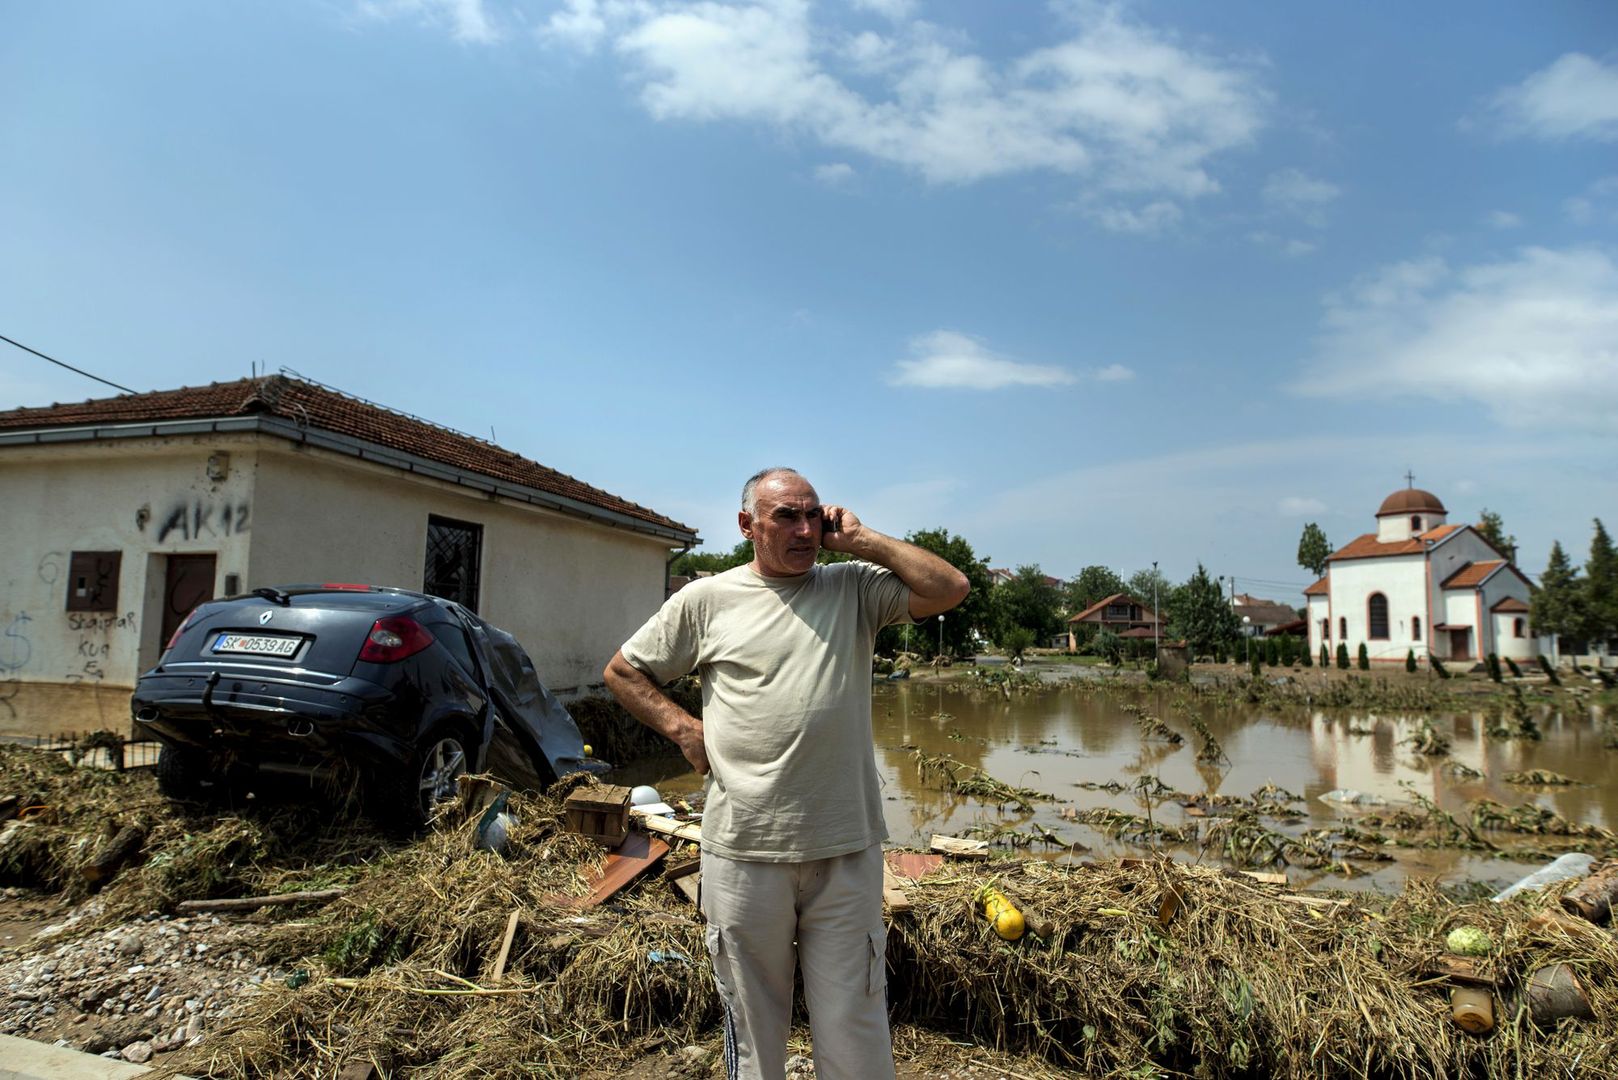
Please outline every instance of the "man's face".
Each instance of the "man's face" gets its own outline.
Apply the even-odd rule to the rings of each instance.
[[[755,488],[756,514],[750,515],[744,510],[738,515],[742,534],[754,542],[755,564],[763,575],[773,577],[796,576],[807,572],[814,566],[822,534],[821,508],[817,493],[807,480],[794,474],[776,474],[761,480]]]

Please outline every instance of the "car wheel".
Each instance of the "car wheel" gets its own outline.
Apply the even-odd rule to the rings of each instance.
[[[216,795],[216,789],[210,781],[212,776],[209,756],[203,751],[163,744],[160,748],[155,771],[158,788],[167,797],[178,800],[199,800]]]
[[[409,762],[393,782],[384,784],[385,797],[378,809],[384,822],[393,821],[413,830],[428,822],[440,805],[458,795],[458,778],[467,771],[466,739],[455,729],[439,728],[425,736]]]

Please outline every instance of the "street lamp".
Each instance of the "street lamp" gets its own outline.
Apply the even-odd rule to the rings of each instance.
[[[944,623],[945,619],[943,614],[939,614],[939,644],[938,654],[941,659],[944,654]]]

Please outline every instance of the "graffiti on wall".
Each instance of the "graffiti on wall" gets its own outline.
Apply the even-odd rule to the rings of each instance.
[[[16,614],[0,634],[0,671],[13,673],[26,666],[31,658],[33,649],[31,638],[28,631],[28,625],[32,620],[25,610]]]
[[[214,502],[195,499],[177,503],[164,515],[156,536],[157,542],[163,543],[171,538],[189,540],[211,537],[228,536],[249,532],[251,505],[245,501],[232,503],[228,501]]]

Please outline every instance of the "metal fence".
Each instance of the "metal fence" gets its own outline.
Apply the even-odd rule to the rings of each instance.
[[[74,763],[120,771],[155,766],[160,746],[156,739],[130,739],[115,732],[101,730],[95,731],[56,733],[45,735],[8,737],[6,741],[47,752],[59,752]]]

